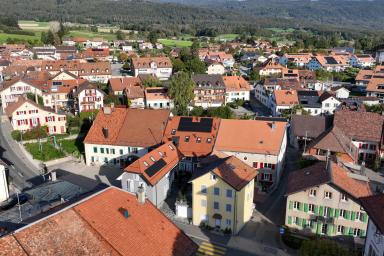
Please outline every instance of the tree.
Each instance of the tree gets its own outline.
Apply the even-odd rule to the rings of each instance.
[[[119,53],[118,57],[118,61],[121,62],[125,62],[127,61],[129,57],[127,53],[123,52]]]
[[[121,30],[117,30],[116,33],[116,39],[119,40],[124,40],[125,39],[125,35],[124,34]]]
[[[157,34],[155,31],[151,31],[148,36],[148,40],[153,44],[156,44],[158,39]]]
[[[300,249],[299,250],[299,256],[320,256],[324,255],[331,256],[355,256],[359,255],[355,252],[351,251],[335,242],[330,240],[310,240],[308,241],[304,241]]]
[[[184,63],[181,59],[172,59],[173,70],[175,73],[181,71],[185,71],[186,69],[186,67]]]
[[[162,86],[162,84],[160,80],[155,77],[150,76],[146,78],[142,81],[143,86],[146,87],[158,87]]]
[[[169,94],[172,99],[173,99],[175,107],[176,114],[181,115],[187,115],[189,102],[190,103],[192,101],[194,96],[193,89],[195,85],[189,74],[185,72],[179,72],[172,77],[169,89]]]
[[[189,72],[194,73],[205,73],[206,71],[206,67],[204,63],[198,57],[194,57],[186,63],[186,68]]]
[[[38,102],[37,102],[40,106],[44,106],[44,101],[42,96],[33,94],[34,93],[27,93],[27,98],[30,100],[35,102],[36,98],[37,95],[37,98]]]

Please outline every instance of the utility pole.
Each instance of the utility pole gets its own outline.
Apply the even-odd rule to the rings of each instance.
[[[18,203],[19,217],[20,221],[18,222],[22,222],[21,207],[19,198],[19,194],[17,191],[16,194]]]

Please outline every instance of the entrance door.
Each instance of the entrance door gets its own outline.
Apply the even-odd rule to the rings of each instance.
[[[221,227],[221,220],[219,219],[215,219],[215,226],[217,227]]]

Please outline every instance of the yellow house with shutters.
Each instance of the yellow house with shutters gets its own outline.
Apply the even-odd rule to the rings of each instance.
[[[233,234],[237,234],[248,220],[249,221],[252,215],[254,207],[253,201],[254,189],[254,182],[257,172],[254,168],[250,167],[237,158],[232,156],[223,158],[212,156],[207,164],[196,171],[192,179],[192,220],[194,225],[199,225],[203,224],[223,230],[229,231]]]
[[[364,209],[360,205],[359,198],[372,195],[367,179],[362,176],[354,174],[341,166],[341,163],[330,161],[328,163],[324,162],[320,162],[306,168],[290,173],[288,180],[287,197],[285,225],[292,229],[298,230],[305,233],[310,233],[327,236],[352,236],[356,238],[362,238],[366,236],[368,216]]]

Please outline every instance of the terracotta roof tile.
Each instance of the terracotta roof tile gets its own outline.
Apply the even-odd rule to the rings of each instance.
[[[124,172],[131,172],[139,174],[150,184],[153,186],[175,167],[181,159],[181,155],[180,153],[172,142],[167,142],[143,156],[125,168]],[[159,160],[163,160],[166,165],[159,170],[155,175],[149,176],[145,171],[149,168]]]
[[[299,104],[299,102],[298,95],[296,90],[276,90],[272,93],[274,93],[274,97],[277,105],[282,106],[292,106],[298,104]]]
[[[223,78],[225,86],[227,91],[250,91],[250,86],[249,84],[243,77],[239,76],[224,76]]]
[[[0,254],[6,256],[23,256],[23,255],[27,256],[27,255],[20,244],[17,241],[14,236],[10,235],[3,237],[0,240]]]
[[[107,114],[102,111],[99,112],[93,124],[84,141],[84,143],[90,144],[117,145],[139,147],[148,147],[160,144],[162,139],[164,130],[167,124],[168,118],[170,114],[169,110],[132,109],[121,108],[114,108],[111,114]],[[104,137],[103,129],[108,131],[108,136]]]
[[[119,78],[113,78],[109,79],[109,84],[114,92],[119,91],[124,91],[124,89],[128,88],[132,89],[138,87],[139,87],[140,90],[143,91],[142,87],[142,83],[140,78],[136,77],[123,77]],[[129,93],[129,96],[131,96],[131,93]],[[142,95],[143,97],[143,93],[139,95]]]
[[[287,122],[277,122],[257,120],[235,120],[223,119],[221,122],[217,138],[214,149],[220,151],[224,151],[245,152],[278,155],[280,151],[281,146],[286,130]]]
[[[172,68],[172,64],[171,60],[167,57],[141,57],[139,58],[132,58],[132,64],[133,68],[150,68],[152,62],[156,63],[158,68]]]

